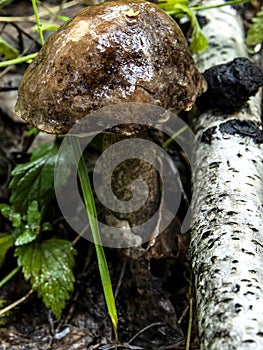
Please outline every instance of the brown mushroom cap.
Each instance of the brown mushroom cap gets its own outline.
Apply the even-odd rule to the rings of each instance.
[[[95,6],[91,6],[83,10],[51,36],[25,73],[19,85],[18,98],[16,109],[17,114],[30,123],[42,130],[51,133],[67,133],[77,120],[82,118],[89,113],[102,107],[117,103],[134,102],[150,103],[169,109],[177,109],[190,110],[197,96],[205,90],[205,81],[197,69],[188,48],[187,43],[180,29],[173,19],[155,5],[142,0],[134,1],[122,0],[108,2]]]

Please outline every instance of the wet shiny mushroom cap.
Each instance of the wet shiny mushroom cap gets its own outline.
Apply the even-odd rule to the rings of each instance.
[[[30,123],[42,130],[51,133],[67,133],[74,124],[89,113],[102,107],[114,104],[130,102],[138,102],[155,104],[168,109],[190,110],[197,96],[205,90],[206,86],[204,79],[197,69],[188,48],[187,43],[179,27],[173,19],[155,5],[145,1],[127,1],[123,0],[108,2],[95,6],[91,6],[83,10],[51,36],[26,71],[19,85],[18,98],[16,109],[17,114]]]

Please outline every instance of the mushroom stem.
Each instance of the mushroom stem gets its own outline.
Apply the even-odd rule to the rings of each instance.
[[[142,132],[127,136],[122,134],[104,133],[103,138],[103,151],[108,150],[114,145],[117,146],[116,150],[109,154],[104,165],[105,169],[102,176],[107,177],[104,187],[108,183],[112,190],[108,193],[117,197],[119,207],[115,210],[111,210],[112,208],[105,209],[104,214],[104,218],[107,224],[110,225],[109,218],[115,217],[119,223],[123,221],[127,222],[133,234],[125,239],[131,239],[138,238],[137,242],[146,241],[146,235],[151,238],[151,232],[144,232],[140,225],[146,222],[153,217],[154,213],[157,211],[160,204],[161,197],[160,176],[154,165],[157,160],[152,147],[152,142],[147,129]],[[132,140],[131,147],[125,145],[125,140]],[[143,146],[140,147],[138,156],[136,148],[141,141]],[[136,242],[131,241],[127,244],[132,246],[138,245]],[[112,173],[109,173],[108,169],[113,168],[113,164],[115,165]],[[153,222],[152,232],[156,223]],[[111,197],[107,202],[112,203]],[[127,159],[123,160],[124,156]]]

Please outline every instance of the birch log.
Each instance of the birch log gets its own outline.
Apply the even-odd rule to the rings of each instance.
[[[193,212],[192,239],[189,252],[192,262],[195,278],[198,320],[201,348],[207,350],[250,350],[263,350],[263,344],[263,213],[263,153],[260,102],[260,96],[256,95],[239,113],[227,115],[219,111],[211,110],[197,117],[193,117],[192,124],[199,141],[194,153],[192,210]],[[209,49],[196,59],[201,72],[214,65],[224,63],[236,57],[246,56],[242,24],[235,9],[228,7],[205,11],[201,14],[206,17],[207,23],[203,29],[209,41]]]

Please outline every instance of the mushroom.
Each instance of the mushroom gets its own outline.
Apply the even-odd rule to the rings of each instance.
[[[88,7],[83,10],[51,36],[26,71],[19,85],[16,113],[26,121],[48,133],[66,134],[74,124],[92,112],[108,106],[129,102],[151,104],[171,110],[190,110],[195,102],[196,97],[206,90],[206,83],[196,66],[187,45],[187,41],[175,21],[156,5],[143,0],[123,0],[106,2],[102,4]],[[128,222],[137,225],[141,218],[145,219],[155,211],[159,201],[159,176],[151,164],[142,165],[142,160],[132,159],[124,166],[120,165],[115,173],[113,184],[121,199],[127,200],[127,189],[136,177],[140,177],[150,186],[149,200],[142,209],[137,212],[135,218],[128,215]],[[103,138],[105,147],[123,138],[137,134],[142,129],[135,121],[132,125],[115,129]],[[126,182],[120,186],[119,181],[124,171],[126,175]],[[143,130],[143,137],[147,137],[147,131]],[[125,117],[119,122],[124,125]],[[144,216],[145,209],[150,212]],[[119,218],[124,219],[124,214]]]
[[[51,36],[32,63],[28,67],[19,85],[18,98],[16,106],[16,113],[26,121],[49,133],[67,133],[75,122],[94,110],[107,105],[116,104],[124,102],[138,102],[156,104],[165,108],[190,110],[195,101],[196,97],[204,91],[206,87],[204,79],[197,69],[188,48],[186,40],[176,22],[157,6],[143,0],[134,1],[122,0],[106,2],[102,4],[88,7],[83,10]]]

